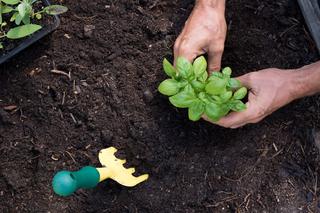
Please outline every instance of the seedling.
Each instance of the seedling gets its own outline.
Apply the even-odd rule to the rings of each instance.
[[[36,11],[33,7],[35,3],[39,2],[39,0],[0,0],[0,38],[17,39],[23,38],[32,34],[41,29],[42,25],[34,24],[31,22],[36,19],[38,20],[43,18],[43,14],[54,15],[62,14],[68,10],[66,7],[59,5],[51,5],[41,9],[42,10]],[[0,42],[0,48],[3,48],[2,42]]]
[[[169,96],[169,100],[171,104],[178,108],[188,108],[188,115],[190,120],[194,121],[198,121],[204,114],[213,121],[215,122],[219,121],[222,117],[226,116],[230,111],[234,111],[238,112],[246,109],[246,105],[241,101],[247,94],[247,88],[243,87],[238,79],[231,78],[232,71],[231,68],[227,67],[222,70],[222,72],[213,72],[209,77],[207,71],[207,60],[202,56],[194,60],[193,64],[183,57],[179,57],[175,67],[165,58],[163,62],[163,68],[165,72],[170,78],[163,81],[158,88],[159,92],[164,95]]]

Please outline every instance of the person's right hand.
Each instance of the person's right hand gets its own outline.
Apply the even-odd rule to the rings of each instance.
[[[217,122],[213,122],[208,118],[204,116],[204,119],[215,124],[228,128],[238,128],[250,123],[256,123],[260,121],[275,111],[299,97],[296,91],[298,87],[299,78],[296,77],[296,73],[293,71],[272,68],[263,70],[249,73],[238,78],[242,83],[245,86],[249,89],[248,100],[247,104],[247,109],[241,112],[232,112],[226,116],[222,118]]]
[[[196,57],[205,53],[208,53],[208,72],[219,71],[221,67],[221,61],[224,48],[224,44],[226,36],[227,28],[225,17],[225,0],[198,0],[196,5],[192,13],[188,19],[182,32],[179,36],[175,43],[174,52],[175,62],[178,57],[183,57],[187,59],[192,62]]]

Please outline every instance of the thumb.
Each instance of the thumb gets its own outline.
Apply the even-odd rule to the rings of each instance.
[[[248,102],[247,104],[246,102],[247,109],[243,111],[239,112],[232,112],[226,116],[220,119],[216,124],[217,124],[224,127],[230,128],[235,127],[241,125],[241,126],[250,122],[255,114],[256,110],[253,103]]]
[[[251,79],[251,73],[247,73],[247,74],[237,77],[236,79],[240,81],[242,85],[249,89],[252,89],[251,82],[252,82]]]

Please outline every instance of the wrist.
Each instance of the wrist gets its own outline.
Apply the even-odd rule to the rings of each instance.
[[[301,98],[306,96],[310,96],[320,92],[320,84],[318,83],[320,80],[320,62],[319,62],[299,68],[293,71],[291,75],[291,80],[292,90],[295,99]]]
[[[196,0],[196,4],[202,6],[214,8],[218,8],[225,9],[225,0]]]

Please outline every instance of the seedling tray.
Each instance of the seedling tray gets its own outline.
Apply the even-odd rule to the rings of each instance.
[[[302,11],[302,13],[304,17],[309,29],[316,44],[319,52],[320,54],[320,0],[298,0],[298,2]]]
[[[33,34],[29,37],[22,39],[21,43],[17,46],[11,50],[10,50],[6,53],[0,56],[0,65],[15,56],[22,51],[31,45],[50,33],[56,29],[57,29],[60,24],[60,20],[56,14],[55,16],[51,16],[53,17],[53,21],[48,25],[43,26],[43,28],[39,31]],[[48,1],[50,0],[42,0],[44,6],[48,6],[52,4]]]

